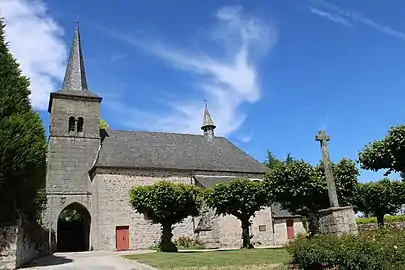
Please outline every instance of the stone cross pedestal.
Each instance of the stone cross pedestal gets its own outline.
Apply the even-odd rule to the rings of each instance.
[[[324,209],[319,211],[320,221],[319,219],[320,229],[321,233],[324,233],[340,235],[351,233],[356,233],[359,231],[357,229],[356,218],[353,207],[349,206],[341,207],[339,205],[336,188],[334,180],[332,166],[329,155],[327,143],[330,139],[330,136],[327,136],[324,130],[318,132],[315,140],[320,142],[322,154],[322,161],[324,166],[330,204],[330,208]]]

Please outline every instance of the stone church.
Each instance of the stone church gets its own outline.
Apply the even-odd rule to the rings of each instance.
[[[49,103],[50,123],[49,127],[47,180],[46,187],[48,202],[43,221],[55,233],[52,250],[57,251],[148,249],[160,240],[160,226],[153,224],[142,215],[134,211],[129,203],[129,190],[134,186],[151,184],[159,180],[164,180],[192,184],[207,188],[219,182],[226,181],[235,177],[244,177],[254,180],[262,179],[267,168],[223,137],[214,136],[215,125],[206,106],[204,113],[201,135],[171,133],[100,129],[100,105],[103,99],[88,89],[80,38],[79,27],[77,23],[65,75],[61,89],[51,93]],[[241,243],[241,234],[240,223],[232,216],[216,217],[212,210],[207,209],[197,218],[189,218],[174,227],[174,239],[180,236],[186,236],[198,239],[210,247],[239,247]],[[256,214],[251,229],[254,245],[273,246],[282,245],[299,233],[305,232],[299,217],[293,215],[275,205]],[[79,227],[69,228],[60,222],[61,213],[69,209],[81,216]]]

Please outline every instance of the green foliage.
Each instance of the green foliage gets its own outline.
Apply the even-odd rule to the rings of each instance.
[[[62,212],[59,216],[59,219],[61,219],[66,222],[75,221],[82,221],[83,218],[82,217],[76,210],[72,209],[67,209],[63,211]]]
[[[270,192],[267,192],[262,182],[249,180],[244,178],[237,178],[227,182],[217,183],[215,186],[205,192],[205,200],[208,206],[215,209],[217,215],[232,215],[241,221],[243,245],[243,248],[252,248],[250,241],[251,238],[249,230],[251,223],[250,219],[254,216],[257,211],[261,210],[265,206],[270,204],[271,200]]]
[[[19,66],[9,51],[4,36],[5,26],[3,20],[0,20],[0,154],[0,202],[4,207],[0,207],[0,222],[5,223],[11,223],[15,222],[17,218],[22,217],[28,222],[38,220],[46,198],[44,193],[46,170],[46,144],[45,133],[39,115],[33,111],[29,98],[30,93],[29,88],[29,81],[27,77],[22,76]]]
[[[269,150],[267,150],[267,155],[265,163],[264,161],[264,165],[265,165],[271,169],[275,168],[278,165],[284,162],[288,164],[294,161],[294,159],[290,153],[288,153],[286,159],[283,161],[279,159]]]
[[[384,223],[404,222],[405,222],[405,215],[387,215],[389,216],[384,216]],[[364,224],[377,223],[377,218],[375,217],[371,217],[367,218],[357,218],[356,221],[357,224]]]
[[[364,148],[359,154],[359,160],[362,169],[377,171],[381,169],[387,169],[386,175],[392,172],[396,172],[405,173],[405,155],[403,154],[405,151],[405,125],[399,125],[391,128],[389,131],[387,136],[381,140],[377,140],[371,143],[367,144]]]
[[[265,165],[271,169],[275,167],[278,164],[282,162],[269,150],[267,150],[267,156],[265,161],[264,164]]]
[[[105,120],[101,119],[100,120],[100,129],[108,130],[109,129],[109,125],[108,124]]]
[[[198,216],[202,201],[201,191],[197,186],[165,181],[160,181],[150,186],[141,186],[133,187],[130,192],[130,202],[133,208],[138,212],[145,215],[146,218],[150,219],[153,223],[162,225],[162,236],[160,244],[160,249],[163,251],[178,251],[172,240],[172,226],[175,224],[180,222],[189,216]]]
[[[391,181],[388,179],[383,179],[377,182],[363,183],[359,183],[357,189],[357,195],[354,203],[356,210],[360,211],[364,213],[369,214],[377,218],[378,225],[384,225],[384,216],[386,215],[395,214],[402,206],[405,202],[405,183],[401,181]]]
[[[405,230],[381,230],[375,230],[365,231],[358,235],[347,235],[339,237],[332,235],[322,235],[307,239],[304,237],[299,237],[288,245],[287,250],[293,258],[293,263],[299,264],[304,269],[318,270],[323,269],[356,270],[361,269],[374,270],[390,270],[405,269]]]
[[[294,214],[300,215],[308,218],[309,226],[309,230],[314,234],[318,232],[318,226],[317,222],[318,218],[317,214],[319,210],[330,207],[324,170],[322,163],[320,163],[316,166],[311,165],[302,160],[294,160],[277,164],[265,177],[265,183],[266,189],[273,192],[275,202],[280,203],[283,208]],[[343,159],[338,163],[333,165],[333,170],[338,197],[340,205],[349,205],[356,190],[358,171],[354,162],[348,159]]]

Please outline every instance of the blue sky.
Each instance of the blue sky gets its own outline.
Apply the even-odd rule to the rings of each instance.
[[[8,27],[7,32],[11,50],[20,62],[24,73],[31,77],[33,105],[40,113],[47,128],[49,118],[46,109],[49,92],[60,88],[78,11],[80,15],[81,36],[90,90],[104,97],[102,104],[102,116],[113,129],[126,129],[197,133],[201,133],[202,109],[206,98],[217,129],[217,134],[225,136],[261,162],[265,159],[267,148],[281,158],[289,154],[315,164],[320,158],[320,146],[314,139],[318,130],[324,128],[331,135],[330,150],[331,158],[336,161],[344,157],[356,159],[358,151],[368,142],[385,137],[390,126],[404,123],[405,111],[402,102],[405,96],[405,18],[401,12],[405,7],[405,2],[399,0],[383,1],[324,1],[314,0],[224,1],[220,0],[192,1],[181,0],[175,1],[98,1],[94,0],[46,1],[0,0]],[[360,181],[378,180],[382,173],[362,172]]]

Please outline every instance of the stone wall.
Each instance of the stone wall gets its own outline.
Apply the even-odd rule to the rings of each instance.
[[[191,184],[195,184],[191,172],[132,170],[97,169],[91,188],[92,200],[91,213],[92,217],[91,234],[91,245],[93,250],[114,250],[116,243],[116,226],[129,226],[130,249],[148,249],[159,241],[161,233],[160,225],[153,224],[142,215],[135,212],[129,204],[129,191],[134,186],[149,185],[161,180]],[[238,247],[242,245],[240,221],[233,216],[215,217],[211,210],[207,212],[210,229],[194,232],[201,222],[201,217],[192,218],[190,217],[175,226],[173,239],[183,236],[197,238],[209,247]],[[273,239],[272,219],[270,207],[256,213],[256,215],[252,220],[251,232],[253,236],[252,242],[256,245],[270,246],[274,244]]]
[[[306,231],[302,222],[301,218],[278,218],[274,220],[274,245],[277,246],[282,246],[288,243],[289,239],[288,240],[287,229],[287,219],[293,219],[294,237],[295,237],[300,234],[304,234],[307,232]]]
[[[391,223],[386,223],[385,222],[384,227],[388,228],[392,228],[405,229],[405,222],[389,222]],[[365,230],[376,229],[378,228],[378,224],[376,223],[369,223],[365,224],[357,224],[359,230]]]
[[[20,226],[0,227],[0,269],[15,269],[31,261],[36,258],[50,254],[49,253],[49,237],[48,232],[44,230],[38,225],[37,226],[33,226],[24,229]]]
[[[153,224],[142,215],[136,212],[131,206],[129,202],[129,192],[132,187],[143,185],[149,185],[161,180],[190,184],[193,182],[190,173],[179,173],[159,171],[117,170],[102,174],[97,174],[93,180],[92,187],[92,210],[91,245],[94,250],[114,250],[116,246],[116,226],[129,226],[130,249],[148,249],[160,240],[161,229],[159,224]],[[194,228],[193,219],[189,217],[181,223],[176,225],[173,231],[174,235],[173,239],[183,236],[194,237]]]
[[[326,209],[320,210],[319,213],[320,218],[319,221],[320,232],[326,234],[344,235],[345,234],[357,234],[358,230],[356,222],[356,217],[352,207],[350,206],[346,206],[344,207],[333,207]]]

